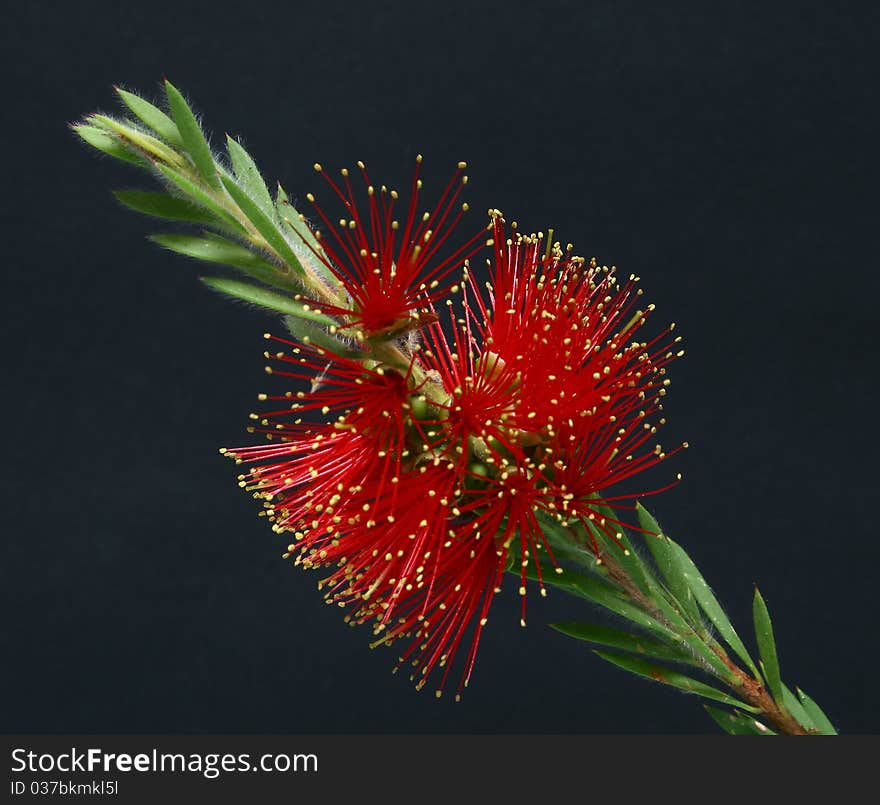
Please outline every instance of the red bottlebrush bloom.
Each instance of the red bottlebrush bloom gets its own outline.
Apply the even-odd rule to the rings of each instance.
[[[397,334],[421,326],[426,320],[423,309],[448,293],[447,277],[478,245],[485,235],[482,230],[455,248],[443,250],[469,205],[457,203],[468,177],[461,174],[467,163],[461,162],[433,210],[429,212],[418,212],[422,184],[419,169],[422,159],[418,156],[408,204],[400,221],[396,216],[399,193],[384,186],[377,188],[371,183],[363,162],[357,162],[368,194],[366,210],[359,208],[347,168],[341,171],[341,185],[330,178],[318,163],[315,167],[342,202],[347,214],[335,226],[311,193],[307,197],[327,231],[315,230],[321,249],[305,244],[339,283],[347,302],[335,305],[325,300],[314,300],[325,312],[343,317],[346,326],[368,338]]]
[[[285,405],[261,418],[263,430],[276,444],[227,451],[239,461],[267,462],[242,477],[242,483],[264,500],[275,529],[295,534],[287,553],[306,566],[331,568],[322,585],[328,601],[347,607],[349,623],[372,623],[380,644],[408,641],[399,660],[412,665],[419,688],[434,669],[444,668],[437,694],[445,685],[454,655],[466,651],[458,689],[467,684],[491,603],[507,568],[519,570],[524,624],[527,568],[542,574],[538,558],[543,553],[556,565],[539,518],[581,524],[598,552],[598,531],[613,537],[620,520],[609,516],[625,499],[605,490],[664,459],[665,452],[653,444],[666,383],[665,366],[673,357],[668,330],[649,343],[634,339],[653,307],[635,310],[636,278],[618,288],[615,274],[552,246],[543,250],[541,237],[507,236],[500,214],[495,214],[491,278],[486,299],[468,271],[460,289],[464,310],[445,330],[436,315],[410,353],[406,371],[283,341],[293,352],[269,356],[279,363],[273,374],[313,380],[312,390],[267,398]],[[330,420],[304,424],[301,413],[318,410]]]

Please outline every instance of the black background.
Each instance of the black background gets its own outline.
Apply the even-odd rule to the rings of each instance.
[[[457,159],[469,160],[471,208],[499,207],[528,230],[551,226],[581,252],[640,275],[661,319],[678,321],[688,355],[674,367],[665,444],[687,439],[693,448],[673,460],[685,482],[651,503],[669,533],[687,546],[750,644],[751,584],[758,582],[774,616],[783,674],[818,700],[845,733],[877,732],[876,660],[877,310],[877,13],[870,4],[646,3],[287,3],[222,7],[149,4],[19,4],[4,16],[4,384],[4,609],[1,732],[590,733],[715,732],[698,701],[626,676],[542,624],[586,613],[560,596],[531,600],[529,629],[521,630],[513,587],[498,599],[463,703],[414,692],[404,677],[390,675],[393,651],[367,651],[368,631],[349,630],[315,590],[317,578],[291,568],[216,447],[247,442],[245,419],[265,381],[260,356],[268,317],[218,298],[195,281],[199,267],[143,239],[160,225],[119,208],[109,188],[147,186],[133,170],[90,152],[65,126],[91,110],[114,110],[113,83],[157,97],[162,75],[188,93],[217,144],[225,131],[240,135],[270,181],[278,177],[298,197],[318,186],[311,163],[337,167],[365,159],[375,179],[402,186],[417,152],[425,153],[426,184],[437,191]]]

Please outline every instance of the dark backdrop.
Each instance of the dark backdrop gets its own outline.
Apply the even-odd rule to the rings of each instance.
[[[661,319],[677,321],[689,352],[674,368],[666,443],[688,439],[693,449],[673,459],[685,482],[652,503],[668,531],[687,546],[748,639],[752,583],[758,581],[774,615],[783,674],[815,697],[847,733],[876,731],[877,397],[877,14],[869,4],[615,2],[542,3],[275,3],[191,12],[185,4],[17,4],[4,18],[4,379],[4,608],[1,731],[238,732],[715,732],[697,701],[622,674],[542,624],[580,612],[566,600],[532,598],[529,629],[519,629],[517,596],[502,595],[482,645],[474,680],[461,704],[414,692],[403,677],[390,675],[393,651],[367,651],[368,632],[344,628],[339,612],[321,604],[315,581],[278,559],[278,546],[216,447],[246,441],[243,426],[262,385],[263,315],[222,300],[198,285],[196,266],[144,240],[156,224],[119,208],[109,189],[142,186],[134,171],[83,148],[65,125],[95,108],[112,109],[114,82],[155,96],[164,75],[189,94],[218,144],[224,131],[240,134],[269,179],[280,178],[298,197],[317,185],[312,162],[338,167],[363,158],[380,180],[403,185],[416,152],[424,152],[427,182],[436,189],[459,158],[470,162],[472,208],[499,207],[529,230],[552,226],[582,252],[641,275]]]

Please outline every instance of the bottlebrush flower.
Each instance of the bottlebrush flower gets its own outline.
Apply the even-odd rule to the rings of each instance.
[[[333,305],[324,300],[314,300],[324,311],[343,317],[345,325],[366,339],[402,333],[425,322],[424,315],[418,311],[448,293],[447,277],[473,250],[484,235],[481,231],[444,255],[442,250],[468,208],[466,203],[456,206],[468,177],[461,174],[467,163],[461,162],[433,210],[420,213],[418,208],[422,183],[418,173],[423,157],[417,156],[408,205],[402,224],[395,216],[399,193],[384,186],[377,189],[371,182],[363,162],[357,162],[366,188],[368,203],[365,211],[359,208],[347,168],[341,171],[341,186],[330,177],[319,163],[314,167],[327,182],[344,206],[347,216],[334,225],[311,193],[307,197],[330,236],[319,230],[314,231],[321,248],[315,248],[308,239],[303,242],[338,281],[349,302],[345,305]]]
[[[411,664],[418,688],[436,668],[444,668],[437,692],[446,684],[453,656],[468,643],[457,692],[467,684],[492,601],[508,568],[518,569],[525,626],[526,572],[533,565],[540,579],[542,554],[556,564],[538,517],[549,517],[580,527],[598,554],[601,535],[614,536],[621,522],[614,512],[628,497],[605,491],[662,460],[667,455],[655,441],[667,364],[675,358],[668,329],[649,342],[633,338],[654,308],[633,309],[640,294],[634,276],[619,288],[615,272],[569,254],[535,236],[508,235],[500,212],[494,213],[490,279],[485,294],[466,266],[463,282],[451,290],[461,294],[461,316],[453,311],[447,326],[435,316],[408,345],[408,367],[381,365],[370,352],[362,359],[277,339],[291,351],[266,355],[278,364],[274,374],[313,381],[312,390],[264,398],[285,404],[261,417],[262,430],[274,444],[226,451],[239,462],[267,462],[242,476],[241,483],[263,499],[275,530],[295,534],[287,553],[306,566],[332,568],[321,584],[328,601],[347,608],[349,623],[372,623],[380,644],[406,643],[399,662]],[[303,422],[301,413],[319,410],[328,419],[318,423]],[[348,224],[336,236],[342,243]]]

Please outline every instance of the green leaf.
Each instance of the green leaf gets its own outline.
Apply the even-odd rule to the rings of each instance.
[[[812,721],[821,734],[826,735],[838,735],[837,731],[826,715],[814,700],[799,688],[795,688],[801,703]]]
[[[181,254],[203,261],[228,265],[237,269],[263,283],[291,292],[296,292],[299,288],[293,281],[283,275],[277,267],[267,262],[263,258],[239,244],[216,235],[205,233],[203,237],[177,233],[152,235],[151,240],[166,248]]]
[[[729,734],[734,735],[767,736],[778,734],[762,723],[742,713],[725,711],[708,705],[704,705],[705,710],[722,729]]]
[[[817,733],[820,731],[810,715],[799,700],[783,682],[782,686],[783,702],[786,710],[796,719],[800,725],[809,731]]]
[[[543,584],[560,589],[590,601],[642,627],[671,645],[679,645],[683,642],[682,638],[621,596],[617,588],[597,577],[593,577],[567,568],[560,568],[561,572],[550,572],[543,575]],[[537,581],[538,575],[531,563],[526,570],[526,577]]]
[[[695,661],[689,652],[678,650],[644,635],[633,634],[601,625],[578,622],[561,622],[563,623],[550,624],[552,628],[570,637],[583,641],[631,652],[646,657],[695,665]]]
[[[740,684],[736,676],[706,641],[694,629],[682,616],[676,607],[667,600],[664,592],[658,590],[656,595],[651,597],[651,602],[661,611],[666,622],[674,632],[680,635],[689,648],[695,658],[699,658],[701,666],[729,684]]]
[[[609,554],[617,564],[621,566],[642,591],[650,595],[658,586],[629,540],[625,529],[611,509],[595,501],[598,495],[594,494],[589,496],[595,500],[589,504],[598,516],[596,520],[587,519],[584,524],[604,552]],[[616,533],[613,537],[604,532],[603,528],[610,528]]]
[[[684,578],[701,608],[726,642],[754,674],[756,678],[759,677],[758,671],[746,648],[717,599],[693,562],[681,546],[667,536],[673,559],[678,566],[680,575]]]
[[[645,577],[650,587],[647,597],[661,614],[659,619],[630,603],[628,597],[624,608],[615,600],[623,594],[620,587],[615,584],[614,588],[616,595],[611,607],[604,599],[595,602],[648,629],[665,641],[684,650],[687,645],[691,658],[698,658],[698,664],[722,679],[735,683],[732,673],[720,658],[666,598],[666,594],[653,577],[646,573]],[[556,522],[539,514],[538,518],[554,552],[564,558],[572,558],[583,567],[591,559],[590,571],[604,574],[604,565],[595,565],[595,557],[584,549],[573,545],[573,537],[577,535],[577,530],[564,529]],[[559,585],[560,577],[551,575],[544,582],[553,586],[561,586],[569,592],[584,597],[583,590],[574,585]],[[621,555],[619,548],[605,544],[607,549],[618,563]]]
[[[753,602],[753,613],[754,625],[758,647],[765,678],[770,691],[777,705],[784,706],[784,692],[781,678],[772,625],[767,607],[757,587],[756,586]]]
[[[574,537],[566,532],[555,518],[545,512],[537,511],[536,518],[545,536],[555,558],[569,560],[575,564],[594,573],[603,573],[603,567],[597,564],[595,554],[584,544],[575,541]]]
[[[248,234],[246,229],[240,221],[226,209],[214,198],[184,175],[164,165],[157,165],[158,170],[175,185],[183,194],[187,196],[200,206],[212,212],[215,216],[231,226],[235,230],[243,234]]]
[[[308,260],[309,268],[330,288],[335,288],[338,282],[333,274],[320,258],[325,255],[323,248],[308,225],[290,201],[282,186],[278,183],[275,206],[277,214],[282,224],[282,228],[286,228],[292,237],[294,243],[302,243],[305,251],[304,257]]]
[[[180,166],[184,164],[181,156],[159,139],[138,129],[129,123],[120,121],[105,115],[95,114],[90,116],[89,121],[98,127],[103,128],[115,135],[133,149],[144,154],[146,158],[152,161],[158,160],[170,165]]]
[[[220,181],[213,155],[202,131],[192,111],[181,94],[171,83],[165,80],[165,89],[169,107],[174,122],[182,138],[183,146],[188,153],[201,176],[212,188],[219,189]]]
[[[367,355],[363,351],[351,348],[344,342],[340,340],[326,330],[313,323],[291,316],[284,316],[284,323],[290,333],[302,343],[318,347],[328,352],[345,358],[362,359]]]
[[[264,181],[253,159],[243,147],[227,134],[227,148],[231,163],[236,177],[243,188],[263,211],[271,218],[274,214],[274,207],[271,197]]]
[[[147,162],[137,153],[122,143],[119,138],[112,135],[104,129],[84,124],[78,124],[71,127],[87,144],[114,158],[143,167],[149,166]]]
[[[279,217],[302,242],[318,253],[323,253],[323,249],[319,241],[291,202],[280,184],[277,186],[276,209]]]
[[[704,632],[700,611],[690,586],[680,571],[680,567],[673,555],[673,549],[654,518],[641,504],[636,503],[636,512],[640,527],[649,533],[644,535],[644,540],[663,578],[670,593],[681,608],[682,613],[693,626],[697,627],[700,632]]]
[[[311,309],[303,303],[284,295],[256,286],[230,279],[213,277],[209,278],[202,277],[201,280],[210,287],[225,294],[262,307],[278,312],[328,325],[336,324],[333,320],[326,316]]]
[[[116,87],[116,91],[130,111],[168,143],[177,147],[183,147],[183,140],[175,123],[167,115],[154,105],[139,96]]]
[[[666,667],[650,663],[635,657],[603,651],[595,650],[596,655],[615,665],[645,678],[665,684],[696,695],[746,710],[750,712],[759,712],[758,710],[713,687]]]
[[[230,177],[222,176],[222,182],[232,198],[238,205],[267,243],[278,255],[285,262],[293,268],[299,274],[304,274],[303,269],[296,255],[292,250],[286,239],[273,222],[259,206]]]
[[[183,199],[161,193],[142,191],[114,191],[114,196],[126,206],[138,212],[162,219],[212,225],[218,225],[217,218],[208,211]]]

